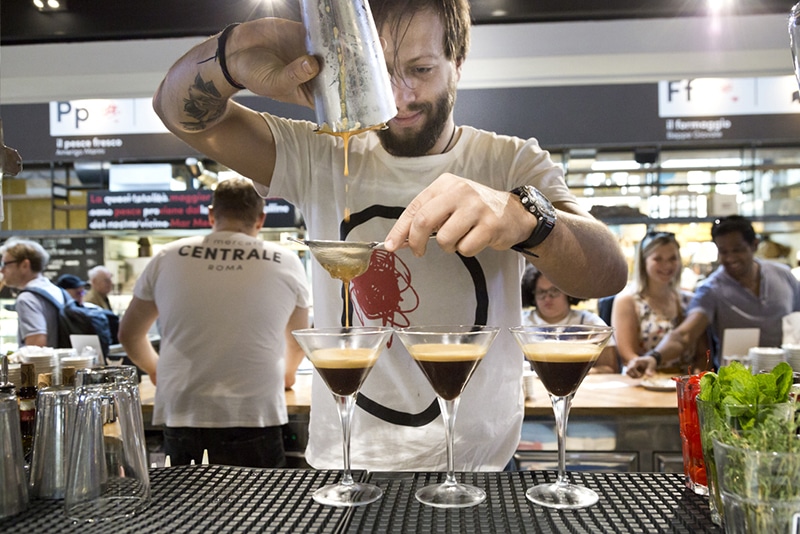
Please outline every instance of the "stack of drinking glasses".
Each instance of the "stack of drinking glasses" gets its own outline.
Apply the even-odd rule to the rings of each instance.
[[[37,414],[29,483],[25,478],[21,448],[19,412],[12,384],[7,388],[0,382],[0,439],[3,454],[0,466],[4,487],[0,499],[0,518],[26,509],[29,485],[31,498],[59,500],[63,499],[67,516],[78,521],[100,521],[140,513],[150,503],[150,489],[142,415],[136,368],[132,366],[81,368],[75,373],[74,386],[69,382],[40,389],[37,396]],[[0,380],[5,381],[5,373]]]

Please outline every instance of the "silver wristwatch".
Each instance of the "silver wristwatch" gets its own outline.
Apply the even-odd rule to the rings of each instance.
[[[556,212],[551,203],[539,190],[532,186],[526,185],[512,190],[511,193],[517,195],[525,208],[537,218],[537,224],[530,236],[525,240],[511,247],[513,250],[536,257],[539,257],[528,250],[538,245],[544,241],[550,233],[554,227],[556,222]]]

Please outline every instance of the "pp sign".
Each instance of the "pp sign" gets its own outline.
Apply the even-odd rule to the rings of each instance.
[[[70,136],[138,134],[167,133],[167,130],[153,110],[151,98],[139,98],[137,99],[95,99],[64,101],[54,101],[49,103],[50,131],[51,137]]]

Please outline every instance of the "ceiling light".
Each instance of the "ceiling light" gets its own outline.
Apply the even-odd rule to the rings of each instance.
[[[67,0],[32,0],[34,6],[41,12],[47,12],[66,11],[67,7]]]
[[[719,14],[727,7],[726,4],[727,2],[724,0],[707,0],[707,5],[709,11],[712,15]]]

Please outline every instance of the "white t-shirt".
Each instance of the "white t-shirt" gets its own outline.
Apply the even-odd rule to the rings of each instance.
[[[296,307],[306,308],[310,305],[308,284],[303,266],[297,255],[288,249],[244,234],[231,232],[215,232],[205,236],[190,237],[170,243],[152,258],[135,284],[134,295],[141,299],[155,302],[159,312],[158,325],[161,336],[153,423],[177,427],[260,427],[281,425],[287,422],[284,387],[285,365],[285,326]]]
[[[352,282],[353,325],[381,325],[399,328],[411,325],[454,324],[486,324],[503,328],[462,394],[455,426],[455,470],[501,470],[511,458],[519,442],[524,406],[521,385],[522,353],[507,328],[521,324],[521,299],[519,287],[524,261],[518,252],[487,249],[472,259],[444,252],[431,240],[424,258],[416,258],[406,249],[393,254],[378,249],[373,253],[370,269]],[[572,199],[559,170],[534,139],[526,141],[463,127],[457,144],[446,154],[404,159],[388,155],[373,132],[353,137],[349,150],[349,177],[344,176],[344,154],[341,139],[314,133],[312,124],[264,115],[279,148],[270,193],[294,203],[304,215],[311,239],[381,241],[402,211],[419,192],[446,171],[506,192],[525,183],[535,185],[552,201]],[[375,470],[444,470],[446,466],[445,433],[434,391],[395,335],[363,385],[352,423],[351,456],[353,468]],[[341,430],[333,399],[322,380],[314,374],[309,441],[305,459],[316,468],[342,468]],[[315,326],[341,326],[344,321],[342,282],[331,278],[316,262],[312,262]],[[345,207],[352,211],[349,223],[344,222]]]

